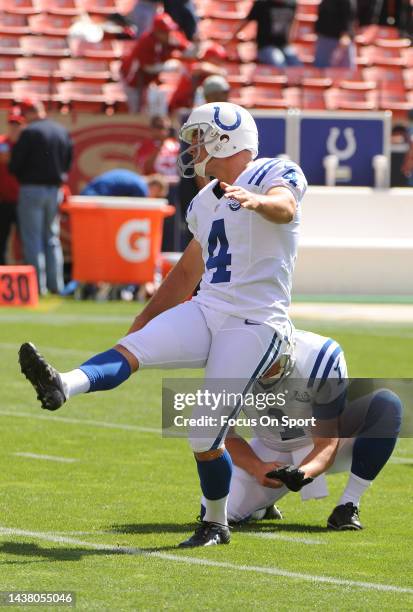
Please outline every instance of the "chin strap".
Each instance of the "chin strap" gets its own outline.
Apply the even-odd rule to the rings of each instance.
[[[206,166],[208,162],[213,156],[209,154],[202,162],[196,163],[195,163],[193,167],[194,167],[195,174],[200,177],[205,178],[206,176]]]

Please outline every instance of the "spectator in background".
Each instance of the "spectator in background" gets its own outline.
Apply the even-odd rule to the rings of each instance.
[[[318,17],[315,28],[317,36],[314,65],[320,68],[330,67],[349,68],[354,68],[356,64],[356,49],[354,41],[354,32],[356,16],[356,0],[321,0],[318,12]]]
[[[134,172],[127,169],[117,168],[104,173],[91,180],[81,192],[82,196],[106,196],[129,197],[148,197],[149,194],[147,182],[140,176]]]
[[[9,167],[10,172],[16,176],[20,186],[17,209],[20,233],[22,240],[25,262],[35,266],[37,274],[40,295],[46,294],[48,289],[53,293],[60,293],[63,289],[63,259],[60,239],[59,216],[59,206],[62,196],[60,187],[66,180],[72,162],[73,146],[68,132],[62,125],[48,119],[43,104],[39,101],[26,100],[21,106],[23,115],[28,124],[13,147]]]
[[[197,25],[198,19],[194,3],[190,0],[164,0],[164,9],[178,25],[185,35],[188,40],[192,41],[197,38]]]
[[[171,131],[171,121],[168,116],[154,116],[150,124],[152,131],[151,137],[145,139],[137,145],[135,156],[135,162],[138,172],[144,176],[155,174],[159,174],[165,177],[169,183],[176,183],[178,179],[177,174],[177,158],[179,154],[180,148],[178,140],[174,137]]]
[[[168,195],[169,185],[166,179],[162,175],[158,174],[154,174],[146,177],[146,181],[148,186],[148,190],[149,192],[148,197],[155,198],[166,198]]]
[[[148,86],[159,81],[159,75],[165,68],[166,62],[171,59],[174,52],[182,52],[189,49],[191,45],[183,33],[179,31],[178,26],[167,13],[157,13],[154,18],[152,29],[144,33],[136,42],[127,56],[122,59],[121,72],[124,82],[130,112],[141,112],[145,105]]]
[[[228,58],[224,47],[217,43],[208,43],[201,51],[197,60],[185,63],[176,87],[171,97],[169,104],[169,112],[171,113],[181,108],[191,108],[199,104],[195,100],[195,95],[197,90],[208,76],[216,74],[226,75],[226,70],[219,65]]]
[[[201,89],[203,97],[198,103],[199,104],[215,102],[225,102],[229,101],[230,86],[227,80],[223,76],[219,75],[212,75],[205,79]]]
[[[297,2],[294,0],[255,0],[249,13],[236,30],[234,34],[234,39],[242,29],[251,21],[257,21],[257,37],[258,59],[261,63],[276,66],[282,68],[289,66],[302,65],[298,57],[293,48],[289,43],[290,31],[295,15]]]
[[[391,144],[391,187],[408,187],[413,167],[413,157],[410,137],[408,127],[402,124],[396,124],[392,127]]]
[[[8,126],[7,133],[0,135],[0,265],[6,265],[6,255],[8,240],[13,226],[17,227],[17,205],[19,185],[14,175],[9,172],[8,165],[10,158],[12,149],[19,137],[24,122],[24,118],[18,107],[14,107],[9,113],[7,119]]]

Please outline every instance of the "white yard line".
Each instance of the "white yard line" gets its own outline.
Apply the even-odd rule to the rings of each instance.
[[[50,354],[70,356],[77,357],[82,359],[85,357],[90,356],[91,352],[90,350],[69,348],[48,346],[44,346],[42,345],[41,349],[43,353]],[[22,343],[10,343],[0,342],[0,349],[12,350],[16,350],[16,361],[17,359],[17,353]]]
[[[73,463],[78,461],[78,459],[55,456],[49,455],[39,454],[27,452],[13,452],[12,455],[20,457],[33,459],[53,461],[57,462],[66,463]]]
[[[402,464],[413,464],[413,458],[397,457],[391,457],[390,460],[391,463]]]
[[[5,416],[37,419],[49,421],[66,423],[78,425],[83,425],[111,429],[116,429],[130,431],[137,431],[145,433],[152,433],[161,435],[161,429],[155,428],[117,423],[113,423],[102,421],[98,421],[87,419],[79,419],[66,417],[52,416],[52,415],[10,411],[4,410],[0,410],[0,416]]]
[[[319,539],[303,537],[294,537],[276,533],[270,532],[239,532],[243,534],[242,535],[255,537],[265,539],[269,539],[285,541],[301,544],[312,545],[324,545],[328,542]]]
[[[12,537],[20,536],[62,544],[67,544],[87,548],[93,550],[103,550],[109,553],[145,556],[156,558],[163,560],[191,565],[195,565],[225,569],[238,572],[258,573],[314,583],[324,583],[346,588],[351,587],[375,591],[413,594],[413,588],[387,584],[365,582],[289,571],[274,567],[247,565],[241,565],[233,563],[175,554],[164,553],[159,551],[149,552],[139,548],[89,542],[52,533],[48,533],[4,527],[0,527],[0,535]]]

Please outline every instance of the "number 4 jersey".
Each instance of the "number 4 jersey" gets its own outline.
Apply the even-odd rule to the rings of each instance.
[[[211,181],[192,201],[188,207],[187,220],[190,231],[201,245],[205,268],[198,294],[193,299],[204,306],[257,323],[264,323],[277,327],[287,319],[294,265],[296,260],[301,212],[301,202],[307,187],[307,183],[303,173],[297,165],[283,159],[263,158],[250,163],[234,183],[253,193],[265,194],[273,187],[285,187],[292,192],[296,201],[296,215],[289,224],[278,224],[268,221],[255,211],[244,209],[236,199],[226,197],[217,180]]]

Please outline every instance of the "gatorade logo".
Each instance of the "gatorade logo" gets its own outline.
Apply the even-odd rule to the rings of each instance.
[[[149,219],[135,219],[125,222],[119,229],[116,236],[116,248],[120,256],[125,260],[129,262],[137,263],[146,261],[150,255],[150,242],[151,224]]]

